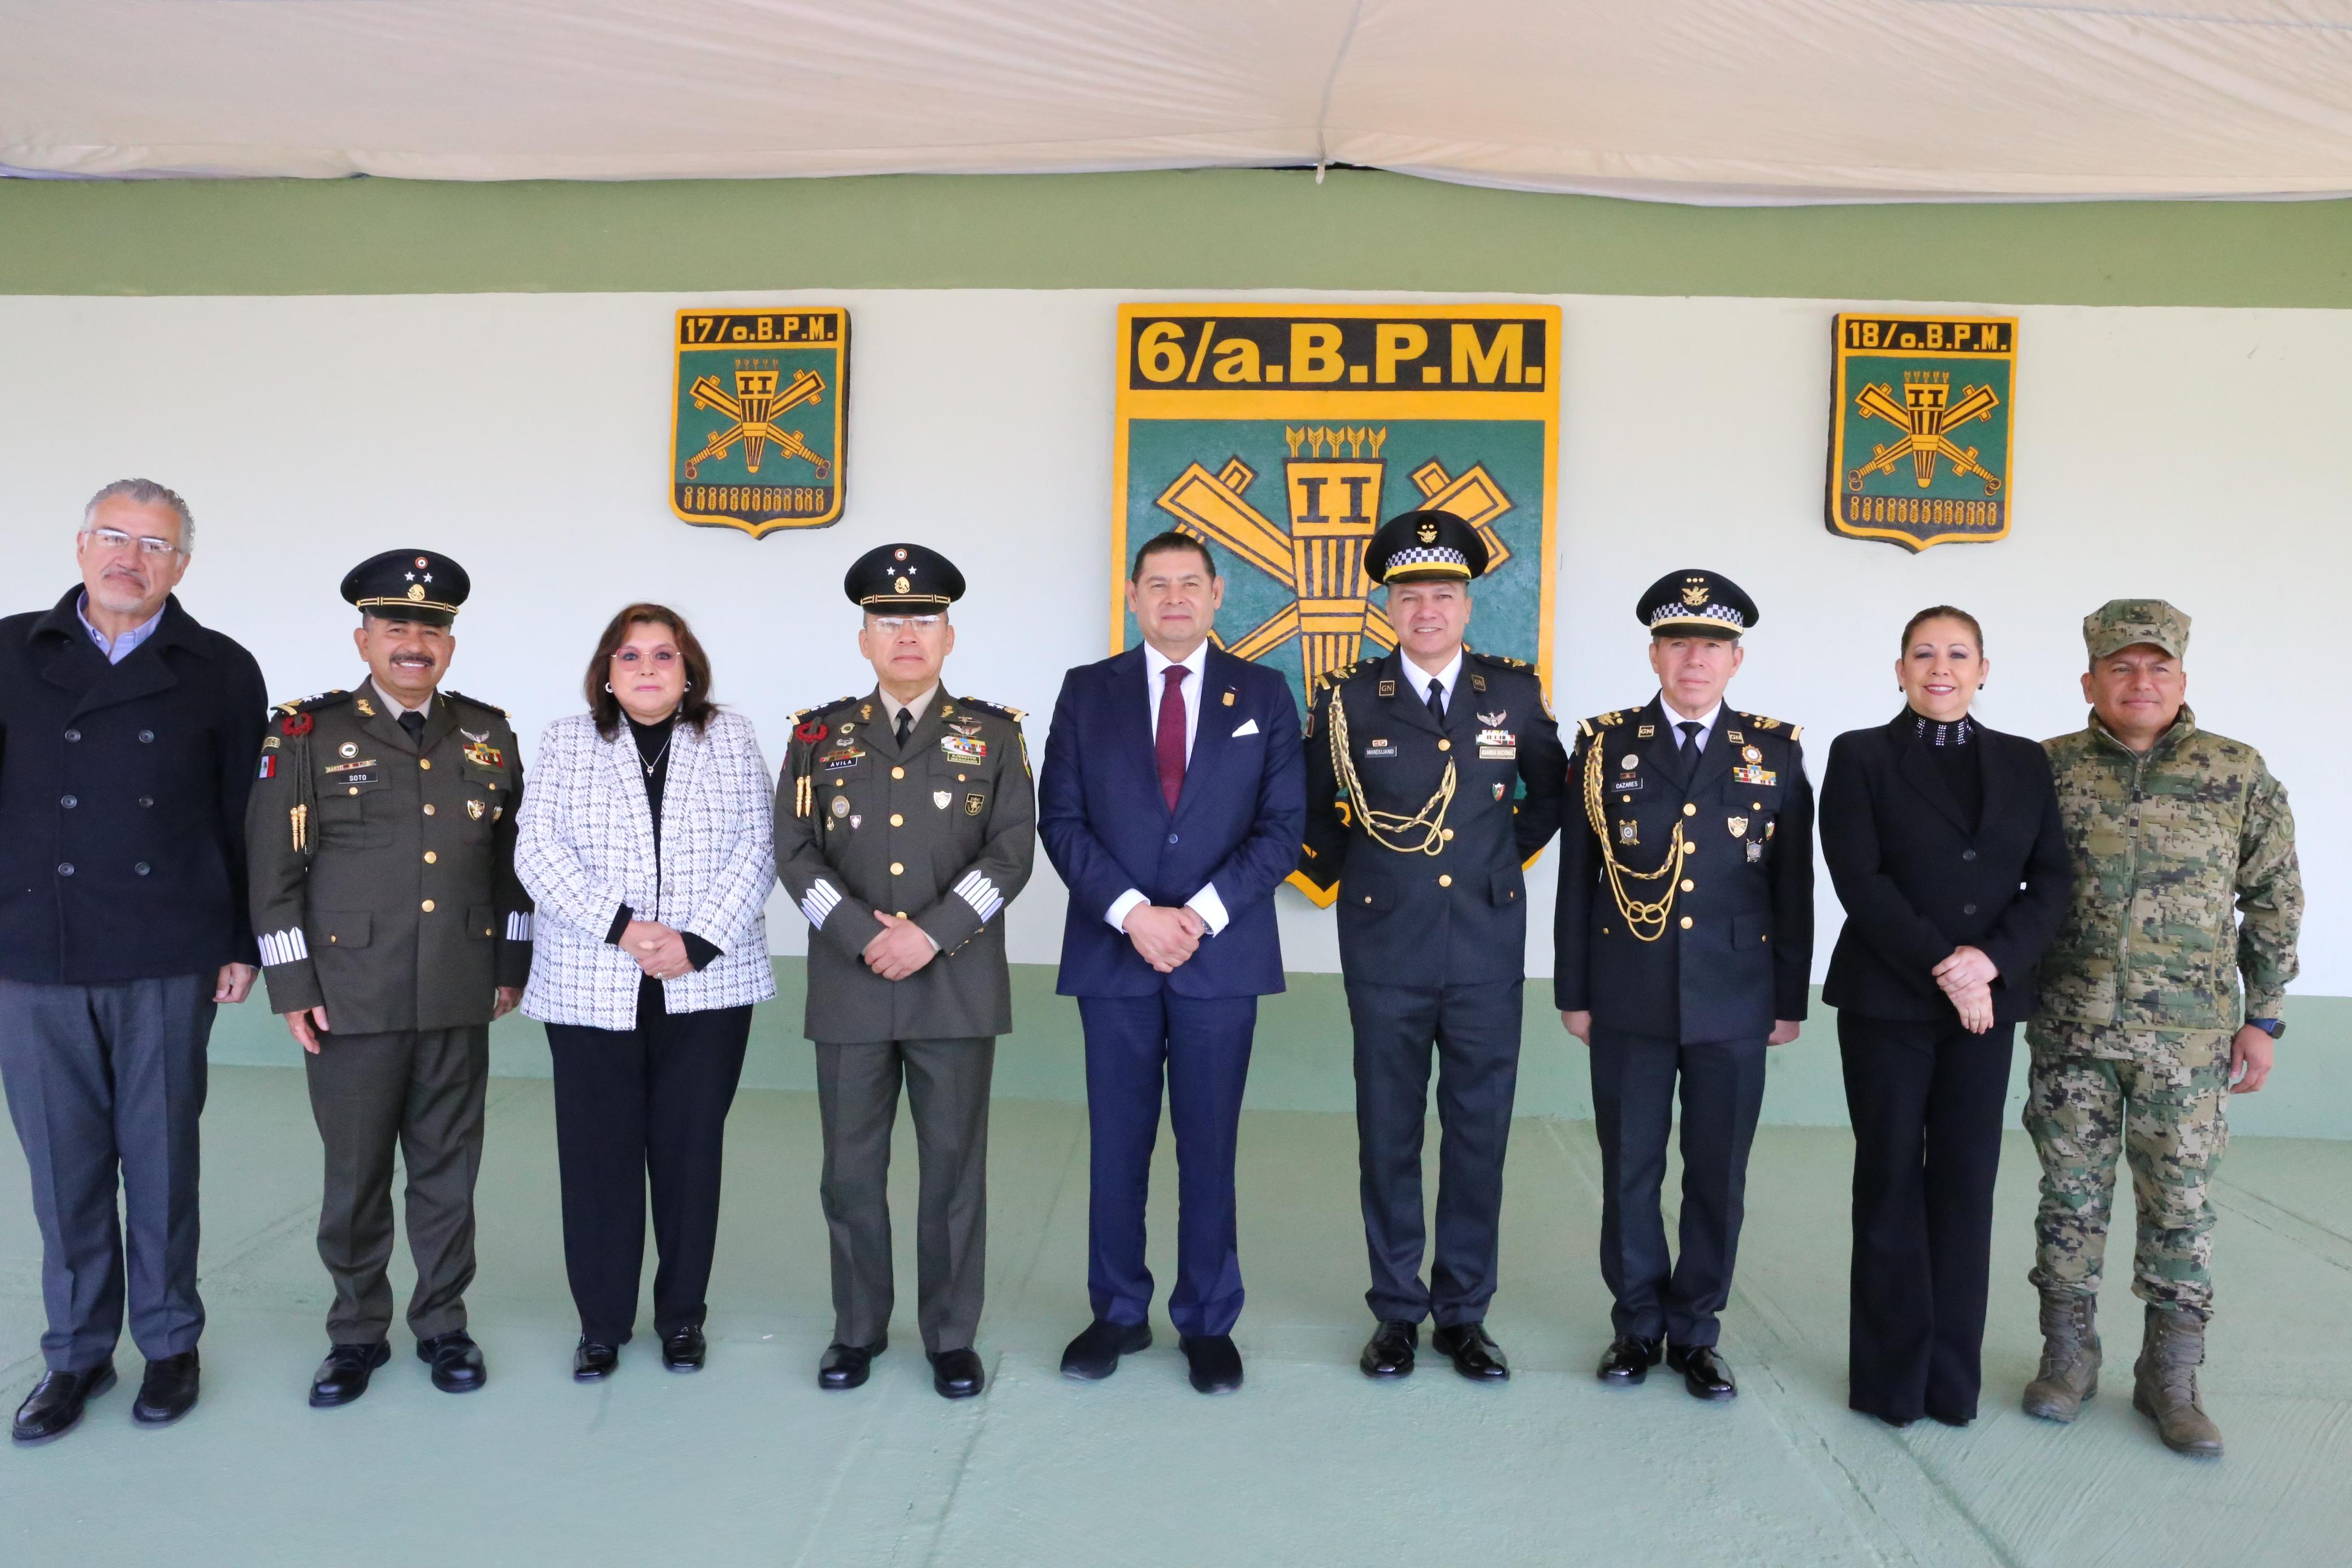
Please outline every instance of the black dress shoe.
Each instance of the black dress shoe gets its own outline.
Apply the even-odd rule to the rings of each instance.
[[[836,1342],[829,1346],[821,1359],[818,1378],[819,1387],[829,1390],[848,1390],[863,1385],[869,1379],[871,1361],[887,1349],[887,1337],[866,1346],[854,1346]]]
[[[572,1375],[575,1381],[584,1382],[601,1381],[616,1371],[618,1361],[618,1346],[594,1340],[583,1334],[578,1341],[575,1350]]]
[[[1506,1356],[1480,1322],[1435,1327],[1432,1335],[1432,1347],[1448,1356],[1458,1375],[1480,1382],[1506,1381],[1510,1375]]]
[[[388,1344],[379,1342],[373,1344],[335,1344],[313,1375],[308,1403],[314,1408],[334,1407],[353,1402],[366,1392],[373,1371],[387,1364],[390,1354]]]
[[[959,1399],[975,1396],[982,1392],[984,1383],[982,1361],[972,1348],[965,1347],[938,1353],[929,1356],[935,1390],[943,1398]]]
[[[11,1433],[14,1442],[29,1446],[48,1442],[65,1434],[80,1419],[86,1401],[104,1393],[116,1383],[116,1374],[110,1359],[84,1371],[51,1371],[45,1374],[15,1414]]]
[[[1969,1426],[1974,1418],[1974,1415],[1961,1416],[1949,1412],[1940,1412],[1931,1409],[1927,1413],[1930,1418],[1948,1427],[1964,1428]]]
[[[707,1340],[702,1329],[697,1325],[687,1325],[663,1339],[661,1350],[663,1364],[666,1369],[675,1372],[692,1373],[702,1369],[707,1356]]]
[[[1244,1382],[1242,1357],[1229,1334],[1200,1336],[1180,1336],[1180,1346],[1188,1362],[1190,1382],[1195,1390],[1203,1394],[1219,1394],[1237,1391]]]
[[[197,1402],[199,1383],[198,1354],[193,1349],[178,1354],[148,1362],[131,1414],[136,1423],[151,1427],[167,1426],[184,1416]]]
[[[1399,1379],[1412,1374],[1419,1331],[1416,1323],[1399,1320],[1385,1320],[1379,1322],[1360,1356],[1360,1368],[1367,1377],[1384,1380]]]
[[[1736,1396],[1737,1385],[1729,1368],[1712,1345],[1693,1347],[1670,1346],[1665,1353],[1666,1363],[1684,1376],[1687,1391],[1695,1397],[1714,1401],[1728,1400]]]
[[[1606,1385],[1629,1387],[1644,1383],[1648,1369],[1659,1364],[1663,1356],[1662,1341],[1634,1335],[1620,1335],[1612,1343],[1596,1369],[1596,1376]]]
[[[1065,1376],[1091,1381],[1105,1379],[1116,1371],[1122,1355],[1139,1353],[1152,1344],[1152,1334],[1149,1323],[1123,1324],[1097,1318],[1066,1346],[1061,1361],[1061,1371]]]
[[[439,1391],[457,1394],[478,1391],[487,1382],[486,1364],[478,1347],[467,1332],[460,1330],[419,1340],[416,1344],[417,1357],[431,1366],[431,1381]]]

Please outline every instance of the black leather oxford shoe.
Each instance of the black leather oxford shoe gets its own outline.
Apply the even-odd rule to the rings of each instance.
[[[481,1351],[469,1335],[462,1330],[418,1340],[416,1346],[417,1357],[430,1365],[432,1383],[440,1391],[456,1394],[478,1391],[487,1383],[487,1368]]]
[[[65,1434],[80,1419],[86,1402],[111,1389],[117,1379],[110,1359],[85,1371],[47,1371],[15,1413],[11,1432],[13,1441],[28,1446],[48,1442]]]
[[[575,1381],[585,1382],[599,1381],[610,1375],[617,1369],[619,1347],[582,1335],[576,1345],[572,1373]]]
[[[1666,1364],[1684,1375],[1686,1389],[1695,1397],[1714,1401],[1728,1400],[1736,1396],[1737,1385],[1730,1370],[1713,1346],[1683,1347],[1670,1345],[1665,1354]]]
[[[1229,1334],[1200,1336],[1180,1336],[1180,1347],[1187,1359],[1191,1385],[1202,1394],[1223,1394],[1238,1390],[1244,1383],[1244,1366],[1239,1352]]]
[[[1596,1369],[1598,1380],[1613,1386],[1629,1387],[1644,1383],[1648,1370],[1661,1362],[1664,1354],[1662,1341],[1634,1335],[1620,1335],[1612,1343]]]
[[[938,1353],[929,1356],[935,1390],[942,1397],[951,1399],[971,1398],[981,1393],[985,1383],[982,1362],[974,1349],[964,1347]]]
[[[388,1345],[381,1342],[372,1344],[334,1344],[313,1375],[308,1403],[314,1408],[336,1407],[355,1401],[366,1392],[373,1371],[387,1364],[390,1353]]]
[[[696,1325],[688,1325],[665,1337],[660,1349],[665,1368],[674,1372],[690,1373],[699,1371],[704,1365],[707,1354],[707,1340],[702,1329]]]
[[[866,1346],[854,1346],[836,1342],[829,1346],[821,1359],[818,1378],[819,1387],[829,1390],[846,1390],[862,1386],[868,1379],[872,1360],[887,1350],[887,1337]]]
[[[1360,1356],[1360,1368],[1367,1377],[1384,1380],[1399,1379],[1411,1375],[1414,1368],[1418,1333],[1417,1323],[1397,1320],[1380,1322]]]
[[[1507,1357],[1480,1322],[1436,1327],[1432,1333],[1432,1347],[1448,1356],[1459,1375],[1475,1381],[1496,1382],[1506,1380],[1510,1376]]]
[[[198,1353],[193,1349],[178,1354],[148,1362],[131,1414],[135,1422],[149,1427],[167,1426],[184,1416],[197,1403],[199,1384]]]
[[[1147,1350],[1153,1341],[1149,1323],[1129,1325],[1097,1318],[1066,1346],[1060,1364],[1063,1375],[1092,1381],[1109,1377],[1117,1369],[1121,1356]]]

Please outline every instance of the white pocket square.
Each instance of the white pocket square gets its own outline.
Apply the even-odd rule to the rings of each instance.
[[[1236,738],[1259,733],[1259,727],[1254,718],[1246,720],[1233,732],[1233,737]]]

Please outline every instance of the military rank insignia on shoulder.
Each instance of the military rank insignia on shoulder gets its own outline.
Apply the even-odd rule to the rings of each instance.
[[[279,728],[284,737],[296,737],[307,735],[314,726],[313,714],[352,699],[352,693],[337,689],[278,705],[274,711],[281,716]]]
[[[990,702],[966,695],[953,699],[959,705],[1018,724],[1025,718],[1025,711],[1007,706]]]
[[[1747,723],[1762,731],[1773,733],[1786,728],[1788,740],[1796,741],[1801,734],[1802,726],[1790,725],[1777,718],[1753,714],[1745,714],[1740,716]]]
[[[1624,722],[1629,710],[1620,709],[1602,713],[1580,721],[1579,730],[1587,737],[1596,735],[1600,730],[1620,725]]]
[[[507,710],[493,704],[454,691],[446,691],[444,695],[453,703],[463,703],[494,715],[502,720],[510,717]]]

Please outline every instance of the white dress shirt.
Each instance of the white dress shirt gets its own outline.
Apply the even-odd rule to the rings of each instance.
[[[1694,740],[1704,752],[1722,711],[1722,705],[1719,699],[1697,722],[1700,727],[1696,737],[1688,737],[1678,727],[1672,729],[1679,752]],[[1692,721],[1686,718],[1661,698],[1661,707],[1669,725],[1675,727]]]
[[[1454,712],[1454,694],[1464,665],[1464,653],[1458,646],[1452,660],[1442,671],[1433,672],[1423,669],[1407,654],[1402,655],[1401,661],[1412,684],[1414,696],[1426,707],[1430,680],[1434,679],[1440,684],[1444,705],[1449,722]]]
[[[1184,747],[1188,769],[1200,719],[1207,643],[1205,639],[1180,664],[1190,674],[1179,684],[1184,703]],[[1165,672],[1178,664],[1147,643],[1144,646],[1150,724],[1148,731],[1156,749],[1160,711],[1167,683]],[[1230,916],[1213,885],[1204,885],[1185,903],[1200,915],[1212,936],[1221,934]],[[1140,891],[1129,889],[1109,906],[1105,917],[1115,929],[1124,931],[1124,920],[1134,909],[1148,902]]]

